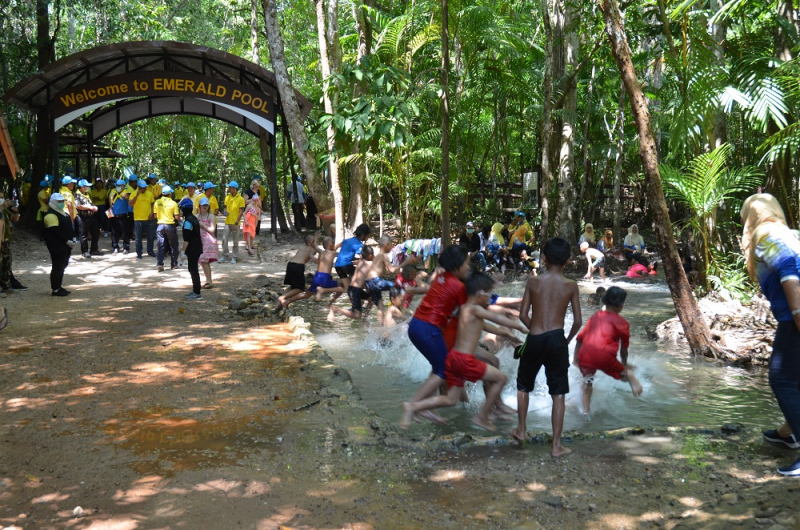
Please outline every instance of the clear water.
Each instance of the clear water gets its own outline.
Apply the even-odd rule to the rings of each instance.
[[[631,324],[630,362],[644,388],[643,397],[632,397],[629,385],[598,372],[595,382],[591,417],[582,413],[580,390],[581,374],[576,367],[570,366],[570,392],[567,397],[565,429],[585,431],[607,430],[627,427],[688,426],[716,428],[727,422],[766,427],[782,423],[782,417],[768,385],[766,371],[724,367],[702,359],[696,359],[685,349],[647,339],[644,328],[654,329],[659,323],[675,315],[673,304],[665,284],[636,282],[615,282],[628,291],[627,303],[622,314]],[[412,396],[420,384],[429,375],[430,365],[408,340],[405,324],[391,330],[392,345],[384,348],[378,345],[379,330],[354,321],[341,319],[332,324],[325,321],[324,304],[298,303],[293,309],[310,321],[318,341],[334,360],[348,370],[367,405],[389,421],[399,421],[402,402]],[[483,387],[466,383],[471,402],[439,412],[451,421],[446,427],[423,424],[411,426],[413,434],[446,433],[469,429],[471,417],[483,401]],[[530,431],[549,431],[551,403],[542,369],[537,379],[535,390],[530,397],[528,427]],[[510,377],[502,395],[504,402],[515,409],[517,403],[515,382],[517,365],[509,346],[498,353],[503,371]],[[516,282],[501,286],[497,291],[504,296],[521,296],[524,283]],[[580,286],[583,300],[600,285],[583,282]],[[583,303],[584,321],[599,308]],[[566,328],[571,326],[571,315],[567,316]],[[570,354],[574,348],[574,340],[570,345]]]

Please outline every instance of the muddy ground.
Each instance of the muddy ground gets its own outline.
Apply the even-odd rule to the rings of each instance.
[[[74,260],[67,270],[65,286],[74,293],[65,299],[49,296],[49,261],[44,245],[17,230],[13,244],[15,275],[31,289],[0,299],[12,321],[0,335],[0,527],[108,529],[176,528],[599,528],[800,528],[800,480],[780,478],[774,468],[794,460],[798,453],[763,444],[759,432],[742,430],[726,434],[713,425],[696,430],[657,429],[588,434],[566,433],[567,444],[575,453],[563,459],[550,458],[546,433],[532,433],[528,444],[512,443],[508,436],[473,438],[469,434],[419,440],[396,429],[364,407],[346,372],[334,364],[298,322],[269,324],[232,315],[226,308],[237,287],[252,287],[257,276],[281,277],[288,257],[300,241],[262,242],[262,258],[215,266],[215,286],[201,302],[183,302],[191,286],[186,270],[156,273],[154,259],[137,260],[133,254]]]

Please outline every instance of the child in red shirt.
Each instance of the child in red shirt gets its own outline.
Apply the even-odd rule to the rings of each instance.
[[[584,377],[582,387],[584,412],[589,415],[593,379],[597,370],[601,370],[612,377],[629,383],[634,396],[640,396],[643,390],[640,383],[627,365],[629,338],[630,338],[629,323],[619,314],[623,308],[627,294],[624,289],[615,286],[608,289],[602,299],[605,307],[593,315],[576,338],[574,360]],[[618,348],[622,362],[617,359]]]

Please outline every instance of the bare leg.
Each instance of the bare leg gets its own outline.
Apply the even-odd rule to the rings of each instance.
[[[360,319],[362,317],[362,313],[359,311],[343,309],[336,306],[331,305],[330,308],[335,314],[340,314],[344,315],[349,318],[356,320]]]
[[[288,306],[286,300],[298,294],[304,292],[299,289],[292,288],[288,291],[278,298],[278,303],[277,305],[278,309]]]
[[[472,419],[472,423],[480,427],[495,432],[496,428],[489,419],[489,415],[492,411],[506,381],[507,377],[500,371],[492,366],[487,365],[486,371],[483,378],[485,384],[486,399],[478,414]]]
[[[334,302],[338,296],[342,294],[347,290],[340,286],[339,287],[329,288],[317,287],[316,298],[317,302],[321,301],[322,296],[329,293],[337,293],[337,296],[333,298]]]
[[[624,373],[624,377],[629,383],[631,387],[632,392],[635,397],[639,397],[643,391],[643,387],[630,369],[626,369]]]
[[[403,413],[401,417],[400,426],[403,429],[407,429],[413,419],[414,413],[435,408],[454,406],[458,401],[458,396],[460,392],[460,387],[453,386],[446,396],[434,396],[420,401],[403,403]]]
[[[211,267],[210,263],[201,263],[206,281],[207,284],[212,285],[213,285],[212,278]]]
[[[561,436],[563,428],[563,424],[565,409],[565,394],[551,396],[553,400],[552,415],[553,438],[551,455],[555,457],[563,456],[572,452],[571,449],[562,447],[561,442]]]
[[[518,407],[517,411],[518,415],[518,426],[511,431],[512,436],[519,441],[525,441],[527,434],[526,421],[529,402],[529,393],[517,390]]]
[[[583,405],[584,413],[588,415],[590,414],[590,403],[592,395],[593,388],[591,380],[587,378],[582,383],[582,389]]]
[[[432,373],[429,377],[411,399],[410,402],[417,402],[434,395],[437,389],[443,381],[443,379]]]
[[[604,280],[604,281],[608,279],[606,275],[605,276],[604,268],[599,268],[600,277]]]
[[[304,291],[287,298],[283,304],[286,309],[292,303],[299,300],[306,299],[311,297],[311,293],[308,291]]]
[[[787,437],[793,434],[793,432],[791,428],[788,423],[784,423],[784,424],[779,427],[778,427],[777,431],[779,435],[783,437]]]

